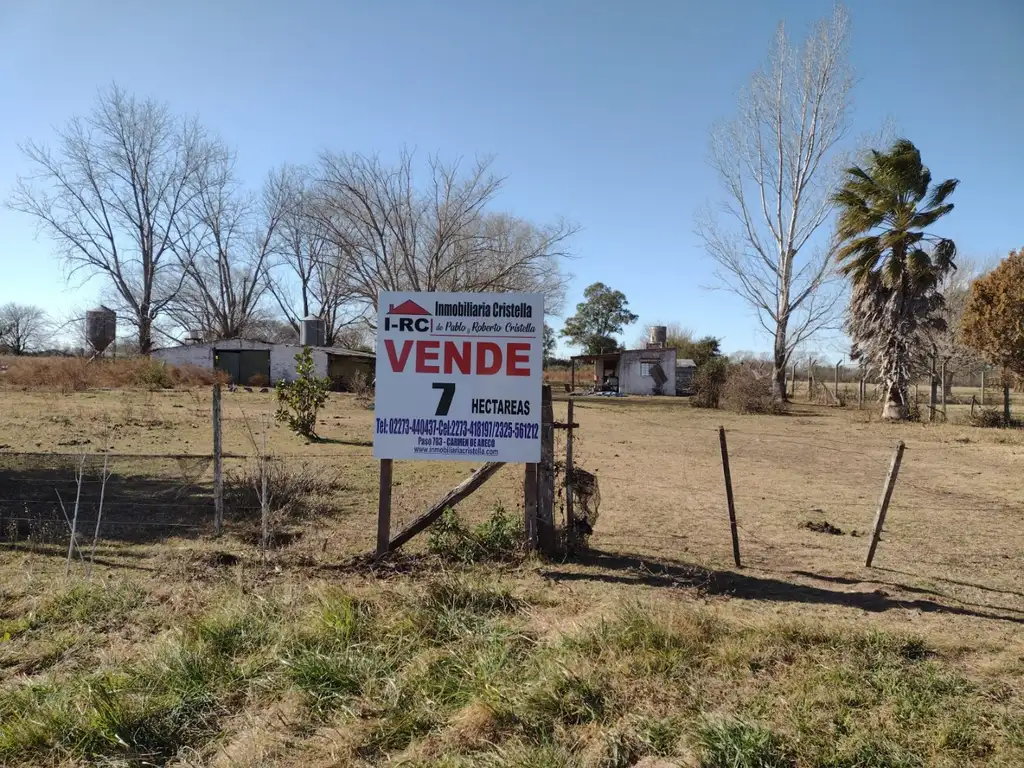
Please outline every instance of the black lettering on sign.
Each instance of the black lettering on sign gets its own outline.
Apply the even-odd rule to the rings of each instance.
[[[447,416],[449,412],[454,396],[456,387],[456,383],[434,382],[431,388],[443,390],[441,394],[435,415],[438,416]]]

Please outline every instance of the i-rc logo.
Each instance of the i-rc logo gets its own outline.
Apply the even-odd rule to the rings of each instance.
[[[384,331],[413,332],[419,332],[424,333],[432,330],[433,326],[430,312],[411,300],[406,300],[397,306],[391,305],[384,319]]]

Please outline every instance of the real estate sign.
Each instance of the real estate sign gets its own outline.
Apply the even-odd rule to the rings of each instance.
[[[379,298],[377,337],[374,450],[376,458],[466,461],[539,462],[543,343],[543,297],[539,294],[483,293],[383,292]]]

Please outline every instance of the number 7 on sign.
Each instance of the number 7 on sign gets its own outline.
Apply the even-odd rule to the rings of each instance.
[[[449,412],[454,396],[456,387],[455,383],[434,382],[431,388],[443,390],[441,394],[435,415],[438,416],[447,416]]]

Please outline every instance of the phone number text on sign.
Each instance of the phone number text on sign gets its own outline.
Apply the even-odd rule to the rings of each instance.
[[[374,454],[377,458],[475,461],[481,459],[510,462],[537,462],[540,458],[540,438],[543,302],[540,294],[500,294],[384,292],[379,299],[376,375]]]

